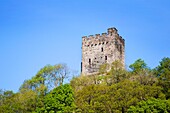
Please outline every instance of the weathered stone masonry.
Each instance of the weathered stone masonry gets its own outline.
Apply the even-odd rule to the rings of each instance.
[[[82,56],[81,71],[83,75],[88,75],[93,74],[99,71],[100,64],[101,65],[105,63],[111,64],[112,62],[116,60],[120,60],[124,66],[125,64],[125,41],[121,36],[120,37],[116,28],[108,28],[108,29],[107,33],[102,33],[102,35],[98,34],[94,35],[96,36],[91,35],[88,37],[86,36],[82,37]]]

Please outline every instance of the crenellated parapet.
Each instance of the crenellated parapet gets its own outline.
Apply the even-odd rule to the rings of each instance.
[[[124,40],[120,35],[119,37],[118,30],[114,27],[110,28],[107,29],[107,34],[106,32],[101,34],[97,34],[93,35],[85,36],[82,37],[83,46],[88,47],[90,47],[94,45],[100,45],[101,43],[104,44],[110,42],[108,41],[118,40],[119,43],[122,43],[123,47],[124,45]]]
[[[120,41],[123,45],[124,46],[125,45],[125,41],[120,35]]]
[[[110,35],[117,34],[118,30],[114,27],[110,28],[108,28],[107,32],[108,30],[108,35]]]
[[[97,38],[95,39],[102,37],[106,37],[110,36],[117,35],[119,36],[118,31],[115,27],[111,27],[113,28],[108,28],[107,33],[98,34],[86,36],[81,37],[85,40],[92,39],[93,38]]]

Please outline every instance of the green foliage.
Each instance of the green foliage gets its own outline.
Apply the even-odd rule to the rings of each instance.
[[[58,86],[63,84],[64,82],[64,78],[65,80],[68,76],[69,71],[66,65],[64,64],[59,64],[52,66],[53,65],[48,65],[39,70],[35,77],[40,79],[41,80],[40,82],[47,87],[48,90],[50,90]]]
[[[99,85],[95,85],[95,84],[84,87],[75,94],[76,104],[81,111],[84,112],[100,112],[104,113],[113,112],[126,112],[128,108],[132,105],[134,105],[139,101],[148,99],[150,97],[162,97],[160,96],[164,94],[161,93],[161,88],[157,86],[146,86],[141,84],[137,82],[134,82],[127,80],[117,83],[110,86],[101,84]]]
[[[74,92],[76,92],[80,90],[84,87],[94,84],[98,84],[102,83],[100,82],[104,80],[104,76],[100,75],[96,75],[84,76],[82,75],[78,77],[74,77],[70,82],[71,87],[73,88]]]
[[[38,108],[42,108],[45,106],[45,102],[46,94],[48,94],[52,89],[61,85],[65,82],[64,81],[68,75],[68,69],[66,65],[60,64],[59,64],[52,66],[53,65],[48,65],[39,70],[35,76],[28,80],[25,80],[23,84],[21,86],[18,93],[15,94],[11,91],[0,91],[0,113],[30,113],[38,109]],[[68,88],[67,88],[68,90],[70,89]],[[69,101],[68,99],[67,103]]]
[[[139,59],[137,60],[132,64],[129,66],[132,70],[131,72],[131,76],[130,79],[133,80],[140,82],[140,84],[148,85],[149,84],[151,85],[157,82],[157,79],[153,73],[153,71],[147,67],[147,65],[143,60]]]
[[[77,108],[79,112],[92,112],[96,113],[100,112],[104,113],[113,112],[117,113],[122,112],[127,112],[127,110],[130,106],[135,105],[140,101],[149,99],[151,97],[165,99],[165,95],[161,92],[162,88],[161,87],[156,85],[157,81],[157,79],[153,74],[146,66],[143,60],[143,63],[136,63],[141,65],[143,66],[139,66],[140,68],[136,69],[140,72],[138,73],[130,73],[123,69],[121,63],[117,61],[113,62],[110,68],[111,70],[107,72],[106,70],[105,72],[106,66],[107,65],[102,65],[101,71],[99,74],[101,75],[96,75],[97,78],[98,76],[99,84],[96,84],[96,82],[93,82],[92,79],[95,75],[87,76],[82,76],[75,78],[71,81],[71,85],[73,88],[75,93],[75,97]]]
[[[36,93],[30,90],[31,91],[29,91],[22,93],[18,93],[14,94],[13,92],[9,91],[5,91],[3,95],[3,100],[0,102],[3,102],[0,107],[0,113],[15,113],[15,112],[19,113],[17,112],[22,113],[32,113],[30,112],[35,111],[36,107]]]
[[[137,60],[132,64],[129,66],[132,70],[133,73],[138,74],[144,69],[147,69],[147,64],[143,61],[145,60],[139,59]]]
[[[106,63],[106,64],[101,65],[99,71],[100,74],[103,74],[107,73],[108,67],[109,69],[109,64]]]
[[[119,82],[124,80],[128,77],[128,73],[125,69],[124,71],[123,64],[121,62],[117,61],[113,62],[111,65],[111,69],[108,73],[108,75],[109,75],[107,79],[110,79],[110,84],[112,84],[119,83]]]
[[[170,58],[163,58],[161,62],[160,61],[160,65],[155,68],[155,72],[156,76],[160,79],[157,80],[159,80],[159,84],[162,88],[163,86],[163,91],[166,95],[166,98],[169,99],[170,97]]]
[[[60,86],[54,89],[48,94],[46,96],[44,102],[44,107],[36,110],[38,111],[36,112],[54,113],[68,113],[73,112],[73,111],[75,107],[73,95],[73,92],[71,86],[67,84]]]
[[[5,91],[1,90],[0,98],[1,96],[0,101],[0,113],[9,113],[14,111],[12,110],[16,111],[16,109],[18,106],[18,105],[13,103],[15,103],[15,94],[11,91]]]
[[[142,101],[140,102],[135,106],[130,106],[129,110],[128,108],[128,113],[169,113],[170,111],[170,100],[164,100],[152,98],[146,101]]]
[[[35,76],[28,80],[25,80],[16,94],[11,91],[6,91],[0,90],[0,113],[64,113],[74,113],[72,112],[81,113],[112,113],[131,112],[129,113],[142,112],[140,113],[146,112],[163,113],[170,112],[170,100],[168,100],[170,97],[170,58],[164,58],[160,63],[160,65],[155,68],[154,71],[149,69],[146,64],[143,60],[139,59],[133,64],[129,67],[133,70],[130,72],[122,68],[122,62],[116,61],[111,64],[105,64],[100,67],[99,73],[94,75],[74,77],[70,82],[70,85],[68,84],[63,85],[64,81],[68,76],[68,69],[65,65],[61,64],[55,65],[48,65],[39,70]]]

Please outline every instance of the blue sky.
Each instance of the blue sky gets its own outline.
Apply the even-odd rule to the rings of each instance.
[[[170,57],[170,1],[168,0],[0,0],[0,88],[3,89],[17,91],[25,79],[29,79],[36,74],[39,69],[48,64],[54,65],[60,63],[66,63],[72,70],[80,72],[81,52],[81,37],[99,33],[107,32],[107,28],[112,27],[117,27],[119,34],[126,40],[126,65],[129,65],[139,58],[143,59],[147,63],[149,67],[153,68],[157,66],[163,57]]]

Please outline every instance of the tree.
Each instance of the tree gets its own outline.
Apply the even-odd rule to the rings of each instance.
[[[148,101],[143,101],[139,102],[136,106],[130,106],[129,110],[128,108],[128,113],[169,113],[170,111],[170,100],[164,100],[152,98],[150,99],[146,100]]]
[[[70,85],[68,84],[64,84],[66,85],[62,85],[54,89],[48,94],[45,97],[44,103],[44,107],[43,108],[39,108],[38,107],[37,112],[54,113],[70,113],[74,111],[75,106],[74,102],[73,91]]]
[[[37,74],[30,79],[29,80],[25,80],[23,84],[21,86],[19,90],[19,93],[17,97],[20,107],[21,105],[22,107],[23,108],[18,111],[23,112],[28,112],[35,111],[36,108],[40,108],[44,107],[45,96],[52,90],[54,89],[52,88],[58,87],[58,86],[63,84],[64,83],[64,79],[68,76],[68,69],[66,65],[62,64],[58,64],[53,66],[51,65],[49,65],[45,66],[37,72]]]
[[[123,68],[123,64],[119,61],[115,60],[117,61],[114,61],[111,65],[111,69],[108,74],[111,78],[110,77],[111,84],[120,82],[121,81],[127,78],[127,74],[128,74],[126,70]]]
[[[170,58],[163,58],[161,62],[160,61],[160,65],[155,68],[155,75],[158,77],[159,83],[160,86],[163,87],[163,93],[167,94],[166,95],[166,98],[169,99],[170,97]]]
[[[39,95],[44,95],[45,97],[46,93],[47,93],[54,88],[58,86],[63,84],[65,79],[68,77],[69,72],[68,67],[64,64],[58,64],[53,66],[51,65],[47,65],[45,66],[37,72],[37,74],[30,79],[29,80],[25,80],[23,84],[21,85],[20,90],[21,92],[29,90],[33,90],[34,91]]]
[[[9,113],[18,112],[21,110],[18,110],[22,108],[21,107],[19,103],[18,102],[17,98],[18,94],[16,92],[16,94],[11,91],[7,91],[9,90],[5,91],[1,91],[1,97],[0,104],[1,102],[0,109],[0,113]],[[24,112],[19,112],[21,113],[22,113]]]
[[[73,78],[70,82],[71,87],[72,87],[74,92],[78,92],[78,91],[83,89],[85,87],[93,84],[97,84],[95,83],[98,82],[102,79],[99,79],[102,77],[98,75],[86,76],[80,75],[82,76],[77,77],[73,77]]]
[[[39,70],[38,73],[37,72],[36,77],[41,79],[41,83],[45,85],[46,86],[48,90],[50,90],[58,86],[63,84],[64,82],[64,78],[65,80],[68,76],[69,72],[68,67],[64,64],[59,64],[52,66],[53,65],[48,65]]]
[[[138,81],[142,84],[146,85],[150,84],[151,85],[157,82],[157,79],[154,75],[152,70],[147,67],[147,65],[144,61],[144,60],[139,59],[137,60],[132,64],[129,66],[132,70],[131,73],[131,75],[130,79],[133,80]]]
[[[82,90],[80,90],[77,92],[76,92],[75,96],[76,102],[75,100],[78,109],[79,109],[80,112],[87,113],[91,112],[92,113],[107,113],[110,109],[108,108],[107,110],[107,106],[109,106],[109,104],[105,102],[109,101],[107,99],[107,95],[108,87],[104,85],[99,85],[93,84],[82,88]]]
[[[106,74],[108,69],[109,69],[109,64],[105,63],[105,64],[100,65],[99,70],[99,74]]]
[[[131,68],[133,73],[138,74],[143,70],[145,69],[149,69],[147,68],[147,64],[143,61],[145,60],[139,59],[137,60],[132,64],[128,67]]]
[[[77,107],[79,108],[81,112],[97,112],[107,113],[122,112],[127,112],[127,109],[132,105],[136,105],[139,101],[149,99],[147,98],[153,97],[157,97],[164,98],[164,96],[161,91],[161,89],[159,86],[153,85],[152,86],[148,85],[143,85],[136,81],[131,81],[127,79],[111,85],[99,84],[96,85],[96,84],[89,85],[83,88],[75,93],[75,98]]]

